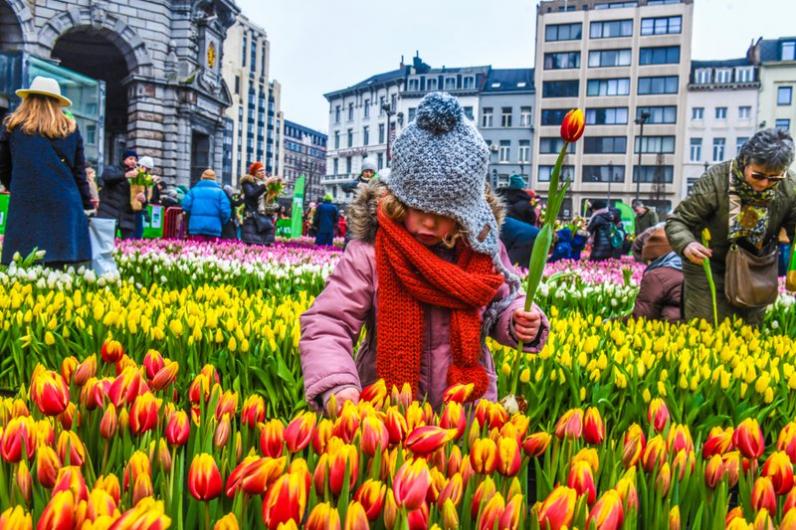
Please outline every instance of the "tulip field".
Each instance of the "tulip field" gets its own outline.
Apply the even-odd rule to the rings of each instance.
[[[98,277],[87,269],[57,271],[25,263],[0,270],[0,530],[295,529],[629,529],[796,529],[796,304],[784,290],[759,330],[728,321],[715,328],[707,322],[672,324],[630,319],[643,268],[629,259],[602,263],[560,262],[547,265],[536,298],[551,322],[548,342],[539,354],[521,354],[492,342],[501,401],[469,403],[470,386],[449,387],[441,409],[413,399],[410,389],[389,389],[380,381],[364,389],[359,404],[330,402],[319,412],[305,402],[298,351],[300,315],[309,308],[342,255],[339,249],[317,249],[307,242],[262,247],[166,240],[119,242],[116,253],[120,276]]]

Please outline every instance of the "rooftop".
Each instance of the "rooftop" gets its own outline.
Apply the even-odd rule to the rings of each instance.
[[[777,39],[762,39],[759,43],[759,59],[761,63],[766,62],[778,62],[786,60],[791,61],[795,59],[792,51],[789,58],[783,58],[783,48],[782,44],[787,43],[796,43],[796,36],[792,36],[790,37],[781,37]]]
[[[289,120],[284,121],[286,131],[285,136],[288,137],[287,130],[288,126],[294,128],[300,131],[305,134],[312,135],[316,135],[324,138],[324,139],[328,138],[326,134],[317,130],[310,128]]]
[[[483,91],[488,92],[534,92],[534,84],[533,82],[534,70],[530,68],[517,68],[515,69],[490,69]]]

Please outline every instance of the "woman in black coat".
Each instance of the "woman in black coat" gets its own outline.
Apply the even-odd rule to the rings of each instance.
[[[130,194],[130,184],[128,178],[134,178],[137,172],[137,153],[131,149],[124,152],[121,166],[107,166],[104,171],[102,177],[103,186],[100,195],[100,205],[97,213],[97,217],[117,220],[117,227],[121,233],[122,239],[129,239],[135,237],[137,216],[141,214],[132,209]],[[139,197],[141,203],[146,203],[146,196]]]
[[[249,174],[240,179],[244,208],[244,217],[241,229],[241,241],[248,244],[272,245],[275,240],[275,225],[272,216],[260,211],[260,204],[261,198],[267,191],[267,185],[264,179],[265,171],[261,162],[256,162],[250,165]]]
[[[36,77],[29,89],[16,91],[22,102],[17,110],[5,119],[0,131],[0,181],[10,192],[10,199],[7,224],[0,261],[8,265],[16,252],[25,257],[35,248],[45,251],[43,262],[49,266],[60,267],[69,264],[91,261],[92,257],[86,212],[92,208],[90,191],[85,172],[85,162],[82,138],[74,121],[66,117],[62,109],[72,103],[60,94],[60,87],[54,79]]]

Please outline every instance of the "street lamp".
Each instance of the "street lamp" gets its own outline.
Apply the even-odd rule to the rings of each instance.
[[[382,105],[382,110],[387,114],[386,149],[386,167],[389,167],[391,158],[390,140],[391,136],[391,117],[397,113],[392,109],[392,105],[386,103]]]
[[[709,167],[709,164],[707,160],[704,163],[704,171],[707,172]]]
[[[636,191],[636,200],[640,200],[640,192],[642,172],[642,162],[643,140],[644,125],[650,116],[649,112],[642,112],[639,117],[635,121],[636,124],[640,125],[639,144],[638,149],[638,167]]]
[[[611,206],[611,192],[613,169],[613,163],[611,159],[608,164],[608,168],[609,172],[608,177],[608,198],[607,202],[609,209]]]

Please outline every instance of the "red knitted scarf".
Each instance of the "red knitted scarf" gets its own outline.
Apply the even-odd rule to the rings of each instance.
[[[474,251],[467,245],[459,244],[457,261],[453,264],[443,259],[417,240],[401,225],[388,217],[378,208],[379,229],[376,236],[376,264],[379,283],[377,307],[378,314],[376,367],[378,376],[384,379],[389,390],[394,384],[399,388],[407,382],[411,384],[414,395],[418,397],[418,390],[424,334],[424,304],[450,309],[450,345],[452,358],[447,377],[447,385],[474,383],[473,399],[483,396],[489,382],[482,362],[480,309],[491,302],[504,281],[504,277],[496,271],[491,257]]]

